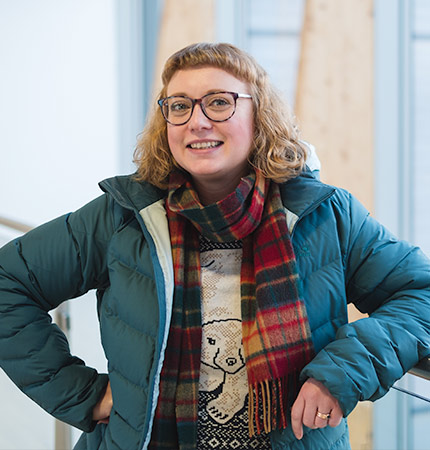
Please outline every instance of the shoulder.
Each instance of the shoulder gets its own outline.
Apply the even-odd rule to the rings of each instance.
[[[351,193],[344,189],[321,182],[309,168],[306,168],[299,176],[284,183],[280,184],[280,188],[283,204],[289,210],[300,216],[307,213],[316,211],[319,206],[325,206],[330,205],[334,208],[345,214],[358,213],[364,216],[369,214],[367,210]]]
[[[344,209],[347,210],[350,199],[350,195],[345,191],[334,186],[326,184],[317,179],[314,174],[307,167],[299,176],[279,185],[282,201],[285,208],[299,218],[306,216],[317,211],[322,206],[330,204],[334,202],[341,208],[343,204]]]

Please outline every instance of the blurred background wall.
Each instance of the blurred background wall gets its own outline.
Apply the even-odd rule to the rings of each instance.
[[[430,254],[430,215],[428,209],[430,158],[428,147],[430,136],[430,2],[422,0],[22,0],[0,0],[0,246],[20,232],[1,223],[2,217],[33,226],[75,209],[100,194],[97,184],[103,178],[133,171],[132,156],[137,136],[143,127],[146,114],[160,85],[159,74],[166,58],[174,51],[196,41],[228,41],[252,53],[268,72],[294,110],[304,138],[315,145],[322,163],[322,180],[346,188],[359,198],[374,215],[398,235],[414,242]],[[349,416],[353,449],[427,449],[426,429],[430,416],[428,404],[401,393],[392,392],[374,405],[363,403]],[[68,448],[80,436],[77,430],[66,430],[66,441],[56,441],[54,420],[22,395],[1,371],[0,376],[0,450]],[[101,371],[106,371],[106,363],[99,343],[94,294],[90,293],[80,299],[69,303],[63,313],[71,318],[69,333],[72,351]],[[407,375],[399,384],[429,397],[429,383]],[[351,321],[360,317],[351,309]]]

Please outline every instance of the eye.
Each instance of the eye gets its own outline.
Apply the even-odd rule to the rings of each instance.
[[[180,100],[176,100],[178,101],[173,101],[169,106],[169,110],[172,114],[176,115],[180,115],[185,114],[189,111],[190,107],[190,106],[186,101]]]
[[[223,98],[219,97],[221,98],[216,98],[212,100],[211,100],[210,104],[211,106],[220,107],[227,105],[229,105],[229,102],[224,98]]]
[[[216,340],[210,337],[208,337],[207,340],[210,345],[214,345],[216,344]]]
[[[230,108],[233,104],[233,99],[227,94],[214,94],[214,95],[207,98],[206,101],[206,107],[211,109],[214,110],[222,110]]]

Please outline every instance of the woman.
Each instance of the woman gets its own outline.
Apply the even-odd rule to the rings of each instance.
[[[306,164],[307,147],[299,140],[292,122],[263,70],[249,55],[228,44],[195,44],[176,53],[167,61],[162,76],[163,88],[136,150],[137,175],[113,178],[100,184],[105,194],[74,213],[48,223],[3,248],[0,254],[0,358],[2,366],[18,386],[51,414],[85,431],[77,449],[213,448],[349,449],[346,417],[360,400],[376,400],[385,394],[393,383],[430,351],[430,264],[420,250],[394,238],[347,192],[319,183]],[[109,375],[100,375],[69,353],[66,339],[50,321],[48,311],[67,299],[76,297],[91,289],[97,289],[102,341],[108,361]],[[352,302],[370,317],[348,325],[347,302]]]

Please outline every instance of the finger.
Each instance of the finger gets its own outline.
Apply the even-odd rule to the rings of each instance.
[[[340,407],[341,406],[336,405],[332,410],[330,416],[330,420],[329,418],[328,425],[331,427],[335,427],[339,425],[343,417],[343,413]]]
[[[315,417],[314,419],[315,427],[319,428],[323,428],[327,426],[331,417],[332,410],[335,405],[331,398],[327,396],[323,396],[325,397],[319,399],[317,408],[315,412]]]
[[[291,414],[291,423],[293,432],[296,438],[300,440],[303,436],[303,418],[304,402],[303,397],[299,395],[297,398],[292,407]]]
[[[100,420],[97,421],[97,424],[107,424],[109,423],[109,419],[110,419],[108,416],[107,418]]]
[[[309,428],[314,429],[316,428],[315,419],[316,412],[316,408],[313,402],[305,402],[305,406],[303,416],[303,424]]]
[[[331,409],[328,407],[318,407],[318,408],[315,414],[315,418],[314,422],[316,428],[322,428],[326,427],[329,423],[329,421],[331,418]],[[324,414],[325,415],[329,416],[326,418],[324,418]],[[317,414],[320,413],[320,416]]]

